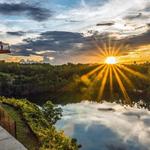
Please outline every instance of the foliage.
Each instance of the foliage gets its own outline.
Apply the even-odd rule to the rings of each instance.
[[[48,64],[26,64],[8,63],[4,63],[0,62],[0,95],[2,96],[20,98],[26,98],[35,103],[41,105],[43,105],[47,99],[51,99],[53,103],[61,104],[73,102],[78,102],[87,99],[94,101],[98,101],[98,94],[100,87],[101,80],[97,80],[89,89],[90,82],[82,82],[84,81],[81,77],[96,68],[99,64],[71,64],[71,63],[64,65],[57,66],[53,66]],[[150,101],[150,91],[149,93],[150,85],[150,81],[143,80],[128,72],[122,70],[123,73],[132,81],[135,86],[135,89],[131,88],[125,81],[122,76],[121,80],[124,84],[127,91],[132,100],[136,102],[142,99],[144,102],[149,103]],[[111,98],[110,92],[109,81],[106,87],[102,99],[110,101],[117,101],[124,98],[122,93],[120,89],[114,76],[113,75],[114,89],[114,94]],[[150,79],[150,64],[148,63],[146,64],[133,64],[126,66],[149,77]]]
[[[58,107],[54,107],[54,106],[51,101],[48,101],[43,105],[42,110],[44,115],[51,124],[55,124],[60,118],[61,120],[62,114],[62,109]]]
[[[78,147],[75,141],[70,139],[65,136],[63,132],[57,132],[54,126],[50,123],[49,122],[41,110],[38,106],[24,99],[20,99],[8,98],[0,97],[0,102],[14,107],[15,108],[19,110],[23,118],[28,125],[30,129],[31,129],[38,139],[40,146],[40,150],[77,150],[78,148]],[[53,106],[52,109],[54,110]]]
[[[20,114],[19,110],[18,110],[13,107],[6,104],[3,104],[2,106],[8,113],[16,123],[16,136],[19,142],[20,141],[27,149],[32,150],[37,150],[39,146],[38,145],[38,141],[36,137],[29,128],[28,126],[22,118],[21,114]],[[29,137],[30,134],[30,139]]]

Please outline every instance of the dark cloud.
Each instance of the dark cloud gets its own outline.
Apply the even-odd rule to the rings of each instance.
[[[111,26],[115,24],[114,22],[108,22],[106,23],[99,23],[95,25],[97,26]]]
[[[52,57],[56,58],[53,61],[54,64],[59,64],[73,60],[72,58],[81,55],[89,54],[94,47],[93,42],[91,39],[91,37],[84,37],[82,34],[78,33],[54,31],[48,31],[43,33],[37,38],[30,38],[24,39],[24,42],[20,44],[12,46],[12,53],[13,55],[17,55],[28,56],[32,54],[33,55],[39,55],[44,57],[42,58],[47,58]],[[55,53],[51,53],[48,51],[55,51]],[[39,53],[43,51],[45,52],[43,53]],[[28,49],[33,49],[29,51]]]
[[[145,28],[145,24],[144,26],[140,26],[135,28],[135,30],[142,29],[140,28]]]
[[[125,19],[129,20],[140,19],[148,19],[150,17],[143,14],[144,13],[140,13],[136,15],[129,15],[124,18]]]
[[[48,32],[41,33],[39,37],[37,38],[32,38],[24,39],[24,43],[12,46],[15,51],[14,50],[14,55],[19,55],[28,56],[32,54],[35,55],[39,55],[45,57],[43,58],[48,58],[47,56],[53,57],[56,59],[52,62],[56,63],[60,62],[61,63],[73,60],[73,58],[77,58],[81,56],[94,56],[95,53],[99,53],[98,49],[96,45],[96,44],[100,46],[101,47],[103,46],[104,42],[108,42],[108,38],[110,34],[111,33],[105,33],[88,37],[84,37],[82,34],[78,33],[67,32],[53,31],[46,31]],[[111,41],[114,42],[121,43],[119,44],[129,45],[129,47],[125,48],[122,50],[122,54],[127,55],[128,51],[138,48],[140,46],[145,45],[150,43],[150,31],[148,31],[144,33],[139,35],[127,37],[123,39],[112,38]],[[50,50],[56,52],[54,53],[49,53]],[[36,53],[43,51],[44,51],[44,53]]]
[[[48,10],[48,9],[37,7],[39,6],[34,6],[24,3],[0,3],[0,14],[5,15],[16,15],[16,16],[20,15],[24,15],[28,16],[33,19],[37,21],[43,21],[48,19],[51,15],[51,11]]]
[[[150,44],[150,30],[148,30],[148,31],[142,34],[129,37],[122,39],[121,42],[124,42],[128,44],[133,47],[136,47]]]
[[[41,33],[39,37],[37,38],[29,38],[22,40],[24,41],[22,44],[14,45],[14,49],[18,49],[19,54],[21,51],[21,53],[27,50],[28,49],[32,49],[32,53],[37,52],[43,50],[51,50],[62,53],[67,52],[73,52],[74,54],[75,50],[77,53],[82,52],[84,53],[85,51],[93,49],[95,46],[95,42],[97,41],[100,46],[102,43],[107,41],[110,34],[111,33],[105,33],[88,37],[84,37],[82,34],[78,33],[67,32],[55,31],[46,31],[48,32]],[[118,40],[116,37],[112,38],[112,41],[116,41],[120,43],[123,43],[128,44],[133,47],[135,47],[148,44],[150,43],[150,30],[142,34],[128,37]],[[31,51],[30,51],[25,54],[27,54],[31,53]]]
[[[26,32],[20,31],[17,31],[13,32],[5,32],[9,35],[14,36],[22,36],[26,34]]]
[[[150,27],[150,23],[148,23],[147,26]]]
[[[147,12],[150,12],[150,4],[148,4],[143,10]]]
[[[79,33],[66,32],[54,31],[47,31],[49,32],[45,32],[39,35],[41,36],[35,39],[30,38],[24,39],[25,44],[18,45],[16,46],[17,48],[26,50],[27,49],[33,49],[33,51],[48,50],[53,50],[59,52],[64,52],[69,50],[72,51],[75,49],[77,50],[80,49],[84,49],[88,47],[89,47],[90,41],[90,39],[88,38],[83,37],[83,35]],[[87,46],[84,45],[88,44],[87,45]],[[83,43],[83,48],[82,46]]]

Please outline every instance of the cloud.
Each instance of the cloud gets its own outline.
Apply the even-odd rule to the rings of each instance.
[[[6,59],[6,62],[17,62],[26,63],[24,62],[28,63],[39,62],[43,62],[43,57],[35,55],[31,55],[29,56],[15,56],[11,57],[11,56],[6,57],[5,61]]]
[[[130,44],[130,46],[136,47],[140,46],[147,45],[150,43],[150,30],[147,31],[141,34],[133,36],[128,37],[121,40],[122,43],[123,41],[128,44]]]
[[[132,45],[130,46],[136,48],[139,46],[149,43],[149,31],[146,32],[146,30],[150,29],[149,21],[150,5],[149,0],[133,0],[131,4],[131,0],[91,0],[93,1],[85,0],[63,0],[47,1],[33,0],[29,1],[29,0],[24,1],[22,0],[0,0],[0,13],[1,23],[0,27],[2,32],[0,35],[1,40],[12,44],[12,55],[18,55],[27,56],[34,55],[47,57],[55,57],[54,61],[58,62],[60,60],[60,62],[73,61],[87,61],[86,56],[91,55],[97,50],[95,42],[92,37],[95,36],[98,38],[98,45],[102,46],[100,41],[106,41],[109,35],[114,36],[113,40],[121,43],[125,43]],[[129,50],[125,49],[127,55]],[[85,37],[86,34],[89,37]],[[84,59],[80,58],[84,56]]]
[[[91,1],[87,0],[83,0],[80,7],[74,7],[68,11],[63,11],[65,12],[60,14],[58,13],[56,17],[56,18],[62,20],[59,22],[62,27],[66,27],[65,29],[67,30],[67,25],[68,27],[68,31],[69,29],[77,31],[79,30],[83,32],[92,29],[97,30],[102,33],[102,32],[106,32],[108,30],[113,30],[117,32],[120,31],[120,35],[122,32],[115,25],[111,24],[110,25],[109,19],[110,21],[114,20],[115,24],[120,24],[122,30],[127,30],[131,32],[131,29],[133,33],[134,31],[135,30],[126,26],[123,25],[127,23],[130,26],[135,25],[139,26],[140,25],[148,22],[149,17],[149,13],[144,13],[143,9],[147,7],[148,3],[147,0],[133,0],[132,3],[128,0],[111,0],[107,1],[101,0],[95,0]],[[140,21],[142,22],[138,21],[132,22],[132,20],[126,20],[125,17],[129,15],[129,18],[133,18],[140,17],[144,20]],[[76,23],[72,23],[68,24],[63,22],[62,18],[65,20],[71,20],[73,19],[79,22]],[[99,26],[94,26],[97,24]],[[71,28],[69,28],[70,24]],[[111,28],[107,28],[111,26]],[[146,20],[143,19],[146,18]]]
[[[51,57],[56,58],[52,61],[55,63],[77,62],[87,62],[92,61],[92,56],[93,57],[93,61],[96,61],[95,56],[94,58],[95,53],[100,53],[96,45],[100,46],[101,48],[105,41],[106,42],[108,43],[108,38],[110,38],[111,36],[111,41],[114,42],[120,43],[120,44],[124,43],[124,45],[129,45],[128,47],[124,47],[122,50],[122,55],[128,55],[128,53],[132,50],[133,52],[133,48],[138,49],[138,47],[145,45],[148,45],[150,42],[150,32],[148,29],[148,31],[139,35],[125,37],[121,39],[116,38],[118,37],[113,37],[113,33],[105,33],[94,35],[88,37],[84,37],[81,33],[74,32],[54,31],[49,31],[41,33],[38,38],[30,38],[24,39],[24,42],[16,45],[13,45],[12,48],[14,50],[13,55],[19,55],[28,56],[33,55],[42,56],[46,58]],[[90,57],[91,57],[91,59],[86,59]]]
[[[44,56],[43,59],[43,63],[49,63],[55,59],[54,57]]]
[[[101,6],[105,4],[106,2],[107,4],[109,0],[91,0],[93,1],[85,0],[81,0],[81,4],[83,7],[96,6]]]
[[[20,49],[19,53],[24,51],[21,50],[27,51],[25,50],[28,49],[33,49],[32,53],[33,52],[34,52],[38,53],[42,51],[40,50],[44,50],[48,52],[50,51],[48,50],[59,52],[63,52],[74,51],[80,49],[85,50],[83,49],[88,49],[88,48],[90,45],[90,40],[89,38],[85,38],[82,34],[78,33],[69,32],[57,31],[46,31],[48,32],[41,33],[39,37],[37,38],[30,38],[24,39],[24,43],[13,46],[17,49]],[[83,43],[83,47],[82,45]]]
[[[149,15],[147,16],[142,13],[137,14],[139,15],[130,15],[125,17],[124,19],[130,20],[137,19],[148,19],[149,17]]]
[[[56,51],[50,50],[40,50],[42,51],[37,51],[36,54],[41,55],[45,54],[56,53]]]
[[[137,14],[139,15],[133,15],[127,16],[124,18],[130,20],[134,19],[141,18],[142,14],[142,13]]]
[[[48,9],[35,6],[30,5],[25,3],[0,3],[0,13],[3,15],[13,15],[11,16],[16,15],[14,16],[22,15],[26,15],[28,17],[32,18],[32,19],[40,22],[43,21],[47,20],[50,16],[51,18],[51,11],[48,10]]]
[[[26,34],[26,32],[21,31],[9,32],[11,31],[5,33],[9,34],[7,35],[16,36],[22,36]]]
[[[105,23],[99,23],[95,25],[97,26],[111,26],[115,24],[114,22],[107,22]]]
[[[30,38],[24,39],[22,43],[14,45],[12,45],[12,55],[16,55],[20,56],[20,55],[24,56],[28,56],[33,55],[42,56],[48,61],[47,57],[48,58],[55,58],[53,61],[53,63],[57,64],[70,62],[73,61],[73,57],[78,57],[76,60],[77,62],[79,58],[78,56],[85,55],[85,53],[87,53],[93,49],[94,46],[91,40],[91,37],[84,37],[82,34],[78,33],[69,32],[57,31],[48,31],[40,34],[41,35],[37,38]],[[30,50],[30,51],[28,50],[29,48]]]
[[[150,12],[150,3],[147,4],[147,5],[143,10],[147,12]]]

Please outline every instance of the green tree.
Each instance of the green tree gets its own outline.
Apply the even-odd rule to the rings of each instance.
[[[60,118],[61,120],[62,114],[62,109],[59,107],[54,106],[51,101],[48,101],[43,105],[42,110],[43,112],[45,117],[51,124],[55,124]]]

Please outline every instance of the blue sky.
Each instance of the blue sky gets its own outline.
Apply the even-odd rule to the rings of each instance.
[[[0,26],[0,38],[2,41],[10,43],[12,46],[12,55],[5,55],[0,59],[4,59],[11,61],[18,61],[22,59],[29,60],[35,59],[36,60],[45,61],[45,59],[51,63],[57,64],[70,62],[82,62],[80,58],[85,57],[92,52],[93,49],[90,41],[90,37],[96,34],[99,38],[105,34],[122,41],[132,38],[131,46],[135,48],[135,52],[137,55],[137,50],[143,51],[148,53],[149,49],[149,40],[148,36],[150,25],[150,1],[148,0],[126,0],[57,0],[12,0],[0,0],[0,17],[1,21]],[[135,44],[133,37],[136,39],[140,37],[141,39],[141,44]],[[140,49],[143,48],[143,40],[145,40],[144,45],[144,50]],[[43,33],[44,35],[50,34],[43,38]],[[47,45],[46,41],[52,43]],[[57,47],[62,47],[63,50],[61,50]],[[147,51],[145,50],[145,46],[147,46]],[[67,44],[68,40],[71,44]],[[86,62],[87,58],[84,58],[85,62]],[[57,31],[59,34],[52,31]],[[61,33],[65,36],[60,36]],[[39,46],[38,42],[42,45]],[[129,49],[129,54],[131,54]],[[37,45],[40,47],[36,47]],[[77,39],[76,34],[78,37]]]

